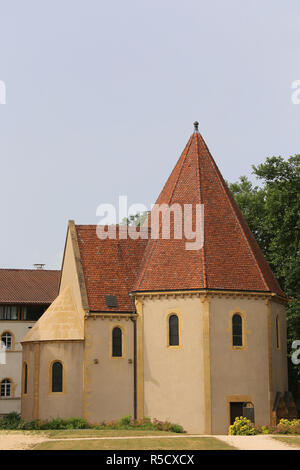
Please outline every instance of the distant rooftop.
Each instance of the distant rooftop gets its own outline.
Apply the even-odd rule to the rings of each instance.
[[[52,303],[58,294],[60,275],[60,270],[32,269],[0,269],[0,303],[13,304],[48,304]]]

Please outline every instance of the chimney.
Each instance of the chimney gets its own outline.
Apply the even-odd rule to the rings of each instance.
[[[37,263],[32,266],[34,266],[36,270],[43,270],[45,265],[46,264]]]

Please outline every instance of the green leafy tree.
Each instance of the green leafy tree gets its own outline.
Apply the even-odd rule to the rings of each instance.
[[[230,189],[236,200],[282,288],[290,299],[287,310],[288,346],[289,357],[292,353],[291,344],[296,339],[300,339],[300,155],[290,156],[287,160],[280,156],[267,158],[265,162],[257,166],[252,166],[252,172],[261,184],[255,187],[246,176],[241,176],[238,182],[229,184]],[[300,380],[300,367],[292,364],[289,359],[289,381],[291,389],[295,390],[297,384]]]
[[[134,215],[130,215],[127,219],[127,217],[122,219],[121,225],[135,226],[140,227],[138,226],[142,226],[148,215],[148,211],[143,211],[145,212],[138,213]]]

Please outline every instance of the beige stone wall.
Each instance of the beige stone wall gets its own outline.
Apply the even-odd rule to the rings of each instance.
[[[255,419],[257,424],[269,424],[270,415],[269,402],[269,369],[268,346],[268,320],[266,306],[264,300],[259,300],[239,298],[233,299],[232,297],[226,298],[211,298],[210,307],[211,335],[211,385],[212,407],[212,433],[217,434],[223,434],[228,432],[229,418],[229,402],[249,400],[253,402],[255,410]],[[245,332],[245,347],[238,349],[232,349],[231,324],[231,316],[233,312],[241,313],[243,317],[243,328]]]
[[[286,310],[285,306],[276,302],[271,302],[270,305],[271,312],[272,334],[272,358],[273,372],[272,370],[273,388],[274,394],[279,391],[280,392],[284,392],[288,390],[287,360],[286,358],[287,356],[286,317]],[[281,348],[277,349],[276,332],[276,318],[278,314],[280,322],[280,347]]]
[[[25,343],[23,346],[22,356],[22,360],[26,362],[28,366],[28,372],[27,393],[25,396],[22,392],[21,413],[22,419],[29,420],[34,420],[34,384],[36,372],[35,365],[36,367],[35,360],[35,352],[36,344],[32,343]]]
[[[38,418],[43,420],[58,417],[66,418],[73,417],[82,416],[83,368],[83,341],[75,341],[57,342],[40,342],[39,363],[37,365],[35,352],[36,344],[32,343],[24,344],[23,360],[28,362],[29,366],[28,396],[22,396],[22,417],[27,420],[34,419],[35,400],[37,399],[34,395],[34,385],[38,375],[38,390],[39,394],[38,399]],[[64,385],[62,393],[51,393],[51,363],[56,360],[62,361],[64,368]]]
[[[64,342],[42,343],[40,353],[40,383],[39,390],[40,394],[39,403],[39,415],[40,419],[47,419],[59,416],[64,418],[78,416],[82,416],[83,366],[83,342],[69,341]],[[58,360],[62,361],[64,368],[64,389],[62,393],[52,393],[50,387],[50,365],[54,360]]]
[[[133,324],[130,319],[106,318],[97,317],[96,319],[90,318],[85,321],[85,389],[83,409],[84,415],[89,421],[96,423],[118,419],[125,415],[129,415],[133,416],[134,412],[133,407],[134,359],[133,352]],[[111,358],[111,344],[112,330],[115,326],[119,326],[123,332],[124,357],[120,358]],[[128,363],[130,359],[133,363]]]
[[[271,413],[270,407],[273,400],[272,385],[275,391],[285,391],[287,386],[286,381],[287,372],[285,350],[285,314],[283,305],[272,302],[272,309],[281,313],[281,327],[282,349],[274,351],[275,331],[271,339],[269,332],[269,317],[265,299],[251,297],[247,298],[218,296],[210,297],[209,306],[198,298],[179,298],[170,299],[146,296],[143,303],[144,361],[144,414],[153,418],[166,419],[179,423],[189,432],[221,434],[227,434],[229,422],[229,401],[252,401],[255,408],[255,419],[257,424],[269,424]],[[182,348],[167,348],[167,315],[171,312],[178,313],[181,320]],[[234,312],[240,313],[243,318],[244,341],[245,347],[238,349],[232,348],[231,317]],[[205,308],[209,309],[209,341],[205,341],[207,330]],[[272,341],[269,349],[269,337]],[[268,353],[273,349],[273,355]]]
[[[173,299],[160,299],[156,298],[150,299],[146,297],[143,304],[144,340],[144,414],[153,418],[172,421],[181,425],[190,432],[205,433],[205,413],[203,352],[202,317],[203,305],[200,299],[179,298]],[[180,317],[181,348],[168,348],[168,330],[167,323],[169,314],[174,312]]]
[[[244,298],[229,299],[219,298],[213,298],[210,305],[211,331],[211,379],[212,401],[212,433],[217,434],[224,433],[228,430],[229,418],[229,401],[242,401],[247,398],[253,402],[255,411],[255,422],[259,425],[270,424],[271,407],[273,403],[274,397],[272,389],[272,374],[276,383],[275,391],[286,391],[287,364],[284,347],[282,351],[274,353],[278,357],[270,357],[269,350],[268,307],[264,299]],[[231,314],[236,311],[242,313],[244,319],[245,339],[246,347],[241,349],[232,349],[230,325],[229,320]],[[285,326],[285,315],[283,306],[273,303],[281,313],[282,322]],[[275,338],[273,325],[272,346],[274,351]],[[282,331],[282,340],[285,344],[283,329]]]
[[[0,339],[3,332],[8,331],[12,333],[14,346],[12,350],[7,350],[5,353],[5,364],[0,363],[0,383],[4,378],[8,378],[12,380],[14,385],[14,397],[10,398],[4,398],[0,397],[0,415],[14,411],[21,412],[21,375],[22,353],[22,347],[20,342],[23,337],[35,323],[30,321],[5,321],[1,320],[0,323]]]

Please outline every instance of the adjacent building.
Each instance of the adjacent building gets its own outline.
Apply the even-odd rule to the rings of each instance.
[[[0,269],[0,385],[0,415],[6,414],[13,411],[21,412],[21,386],[22,364],[22,353],[21,340],[26,333],[30,330],[57,296],[59,283],[60,271],[54,271],[39,269]]]

